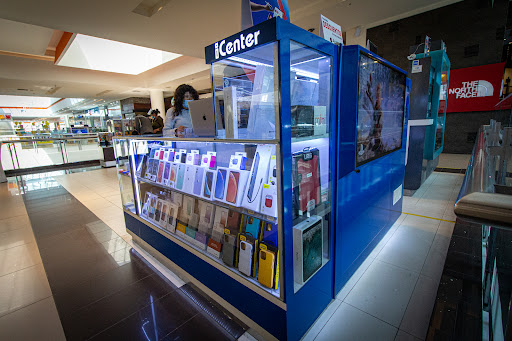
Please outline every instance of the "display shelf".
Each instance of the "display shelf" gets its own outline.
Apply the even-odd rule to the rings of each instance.
[[[273,223],[277,223],[277,218],[269,216],[240,207],[232,206],[222,202],[215,200],[207,200],[203,198],[190,193],[186,192],[170,187],[164,185],[160,183],[152,181],[148,179],[136,176],[136,180],[155,186],[168,190],[171,190],[184,195],[188,196],[193,197],[207,203],[214,204],[214,205],[238,212],[242,214],[249,215],[262,220]]]
[[[188,240],[177,233],[173,233],[157,224],[149,219],[137,216],[135,213],[125,209],[125,212],[142,221],[153,229],[172,241],[180,243],[181,247],[186,247],[188,250],[201,257],[202,259],[207,261],[223,272],[227,269],[233,278],[255,291],[260,293],[263,291],[268,294],[272,295],[272,300],[269,295],[267,297],[275,303],[283,304],[279,296],[280,289],[271,289],[263,286],[258,282],[256,278],[249,277],[241,273],[238,269],[228,266],[219,259],[205,251],[195,246],[190,244]],[[277,298],[280,301],[276,301]]]

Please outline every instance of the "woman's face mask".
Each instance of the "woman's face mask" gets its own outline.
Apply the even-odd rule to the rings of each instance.
[[[183,105],[184,108],[189,109],[189,102],[193,101],[191,100],[184,100]]]

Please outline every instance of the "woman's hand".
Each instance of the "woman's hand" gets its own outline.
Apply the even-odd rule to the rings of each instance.
[[[180,127],[176,128],[176,136],[179,137],[184,137],[185,127],[183,126],[178,126]]]

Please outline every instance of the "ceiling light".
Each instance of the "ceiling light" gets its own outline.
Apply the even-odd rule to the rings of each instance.
[[[55,64],[61,66],[73,67],[94,70],[127,74],[136,75],[146,71],[177,58],[182,55],[169,52],[148,48],[80,34],[76,34],[70,42]]]

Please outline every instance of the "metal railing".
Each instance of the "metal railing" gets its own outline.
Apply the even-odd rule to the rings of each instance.
[[[53,137],[43,138],[27,136],[22,136],[4,137],[0,141],[1,147],[1,151],[0,155],[3,169],[9,171],[51,166],[63,165],[87,161],[100,160],[102,157],[102,152],[99,140],[98,134],[88,134],[85,136],[61,137]]]

